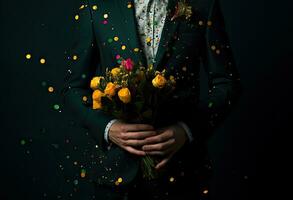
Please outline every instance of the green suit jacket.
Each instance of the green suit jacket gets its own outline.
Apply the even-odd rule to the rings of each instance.
[[[188,0],[187,3],[192,6],[193,14],[188,20],[183,16],[170,20],[175,13],[176,0],[169,0],[168,13],[162,35],[154,67],[159,70],[166,69],[171,74],[175,74],[181,78],[177,81],[176,98],[171,100],[164,107],[160,108],[160,119],[156,126],[163,126],[180,121],[186,122],[193,134],[194,141],[185,145],[175,156],[169,164],[169,173],[175,175],[183,171],[192,173],[199,167],[204,156],[202,149],[207,138],[218,123],[222,121],[239,95],[240,91],[239,76],[234,62],[218,0]],[[134,12],[133,2],[129,0],[88,0],[79,9],[79,17],[71,34],[75,37],[71,55],[70,66],[66,78],[66,83],[63,91],[65,104],[72,112],[77,121],[88,130],[98,147],[94,149],[85,167],[90,175],[90,179],[98,184],[114,186],[114,182],[120,177],[124,179],[122,184],[127,185],[133,181],[137,175],[139,167],[139,159],[114,145],[109,149],[104,139],[104,131],[107,124],[114,117],[103,112],[91,109],[91,96],[90,81],[93,76],[103,75],[105,69],[117,66],[116,58],[118,54],[124,58],[131,58],[136,62],[140,62],[146,65],[146,59],[141,47]],[[209,87],[209,99],[199,101],[199,74],[201,63],[208,75]],[[83,101],[84,96],[88,97],[88,101]],[[104,14],[108,14],[108,18],[104,18]],[[112,39],[118,37],[118,42]],[[136,51],[137,47],[141,50]],[[122,48],[123,44],[126,48]]]

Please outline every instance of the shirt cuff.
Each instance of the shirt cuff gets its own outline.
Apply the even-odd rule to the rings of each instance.
[[[191,131],[189,127],[183,122],[178,122],[178,123],[185,131],[189,140],[189,142],[192,142],[194,139]]]
[[[114,119],[110,121],[106,126],[104,134],[104,138],[107,143],[109,143],[109,131],[112,125],[117,121],[119,120],[116,119]]]

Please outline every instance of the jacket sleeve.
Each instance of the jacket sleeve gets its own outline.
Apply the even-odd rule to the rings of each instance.
[[[68,58],[69,62],[69,66],[65,78],[65,83],[62,92],[65,109],[70,111],[77,123],[88,130],[90,134],[96,141],[98,145],[103,146],[104,138],[104,131],[108,122],[113,119],[112,117],[107,115],[101,111],[91,109],[91,96],[92,92],[90,88],[90,79],[94,76],[99,63],[99,54],[95,39],[90,7],[88,4],[79,8],[79,14],[75,18],[75,25],[70,37],[73,37],[74,43]]]
[[[204,68],[204,69],[208,76],[208,87],[209,85],[208,99],[200,100],[196,106],[192,108],[193,112],[192,117],[186,120],[187,125],[189,126],[193,134],[195,142],[204,142],[218,125],[224,120],[231,109],[238,99],[242,90],[241,87],[239,74],[237,70],[225,28],[224,20],[223,18],[218,0],[213,0],[210,7],[205,21],[206,27],[204,38],[205,42],[201,52],[201,58]]]

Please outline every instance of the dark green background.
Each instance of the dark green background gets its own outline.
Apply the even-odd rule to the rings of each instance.
[[[61,104],[60,91],[66,69],[66,52],[70,47],[71,42],[70,33],[73,18],[77,11],[80,4],[78,0],[71,1],[49,0],[5,1],[1,0],[0,27],[0,56],[1,125],[0,129],[1,173],[0,199],[55,199],[79,199],[84,198],[90,194],[85,181],[78,178],[80,167],[74,166],[73,161],[82,162],[89,141],[85,130],[75,127],[61,106],[60,110],[54,110],[52,105]],[[291,110],[291,100],[292,84],[290,80],[292,75],[292,42],[290,38],[292,27],[290,20],[290,5],[284,1],[245,0],[221,0],[222,5],[230,38],[244,87],[244,91],[241,100],[224,124],[218,129],[209,144],[211,157],[214,164],[215,175],[211,182],[212,186],[212,196],[217,200],[244,200],[256,197],[264,198],[273,195],[282,196],[284,183],[274,178],[286,176],[285,168],[287,159],[284,154],[287,145],[279,143],[285,141],[284,136],[292,132],[287,130],[288,117]],[[75,138],[75,134],[84,134],[84,140],[78,142]],[[32,59],[28,61],[24,57],[27,52],[32,53]],[[43,56],[48,62],[44,65],[40,65],[39,60]],[[54,93],[48,93],[47,88],[52,85],[55,89]],[[27,141],[21,146],[21,140]],[[46,86],[41,85],[46,81]]]

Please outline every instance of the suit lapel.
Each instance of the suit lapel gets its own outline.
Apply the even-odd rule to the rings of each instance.
[[[138,32],[136,19],[135,15],[134,0],[116,0],[116,4],[118,8],[118,10],[121,15],[117,16],[121,19],[117,20],[120,21],[122,25],[118,26],[122,29],[120,34],[123,34],[127,40],[127,42],[130,48],[129,49],[134,54],[130,54],[135,56],[131,59],[133,59],[135,63],[142,62],[143,65],[147,64],[146,63],[146,59],[144,54],[141,48],[141,44],[138,36],[139,34]],[[134,49],[139,47],[140,51],[135,53]],[[131,8],[127,8],[129,4],[131,4]]]
[[[167,14],[164,26],[162,33],[161,38],[155,60],[156,61],[154,65],[155,68],[160,68],[165,66],[158,66],[160,65],[164,55],[168,49],[168,45],[174,35],[175,31],[179,24],[179,20],[175,20],[171,21],[172,16],[174,13],[176,5],[177,0],[169,0],[167,8]]]
[[[123,34],[127,40],[129,46],[131,51],[135,48],[139,48],[140,50],[139,52],[132,54],[134,57],[133,59],[136,63],[140,61],[144,65],[146,65],[146,58],[144,52],[142,49],[141,40],[140,42],[136,19],[135,15],[134,0],[116,0],[116,5],[120,14],[122,15],[117,16],[121,18],[117,21],[119,21],[126,26],[121,25],[121,33],[119,34]],[[164,26],[162,32],[161,38],[155,60],[156,60],[154,67],[157,68],[160,64],[163,58],[163,57],[167,50],[168,44],[171,40],[179,24],[179,20],[170,21],[174,12],[177,0],[169,0],[167,8],[167,14]],[[132,7],[128,9],[127,5],[131,3]]]

